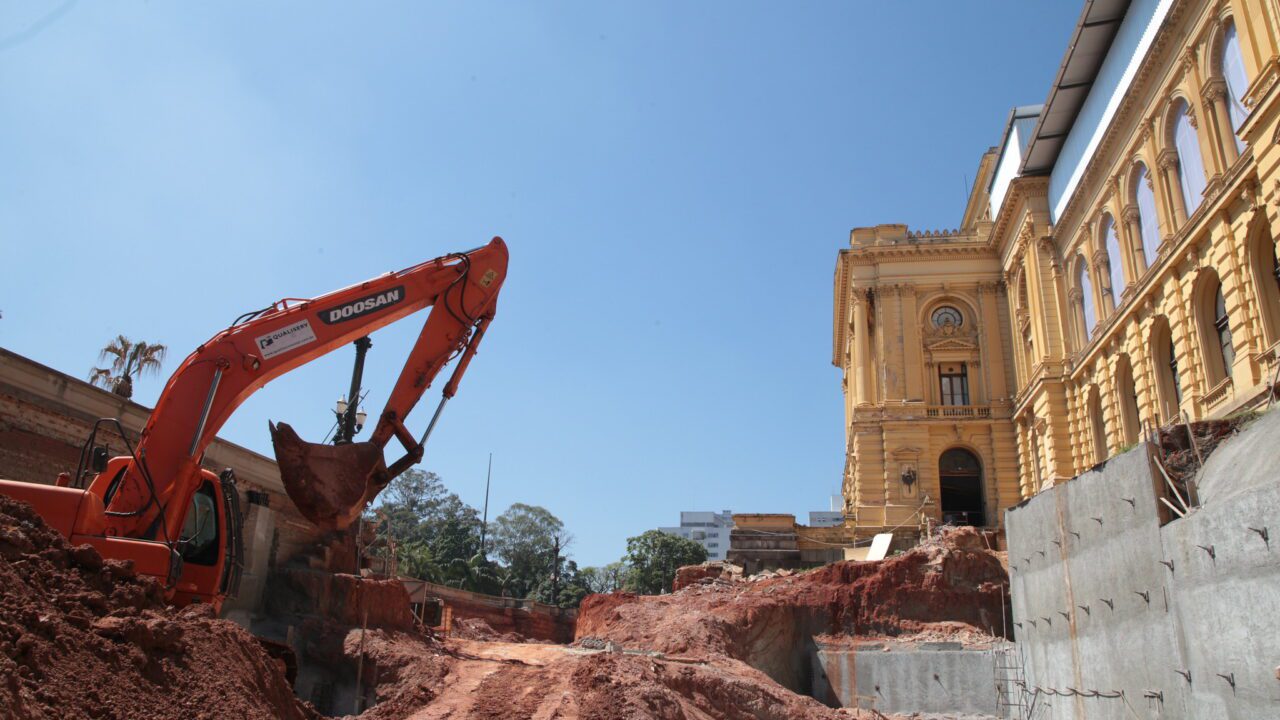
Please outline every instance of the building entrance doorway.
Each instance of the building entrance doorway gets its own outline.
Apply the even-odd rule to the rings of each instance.
[[[979,460],[972,452],[959,448],[954,448],[943,453],[939,461],[942,519],[945,524],[960,525],[985,526],[985,509],[982,487],[982,472]]]

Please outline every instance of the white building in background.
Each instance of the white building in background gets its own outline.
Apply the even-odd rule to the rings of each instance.
[[[844,522],[844,513],[837,511],[811,511],[808,515],[809,519],[808,526],[821,528],[842,526]]]
[[[681,523],[679,527],[659,527],[659,531],[689,539],[702,545],[707,551],[709,561],[723,561],[729,548],[730,532],[734,525],[731,511],[725,510],[719,513],[704,511],[681,512]]]
[[[809,527],[841,527],[844,523],[844,514],[841,509],[843,506],[843,497],[840,495],[831,495],[829,499],[829,511],[813,511],[809,512]]]

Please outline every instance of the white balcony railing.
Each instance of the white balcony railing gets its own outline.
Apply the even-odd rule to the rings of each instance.
[[[987,406],[976,406],[940,405],[938,406],[927,406],[926,411],[927,417],[932,418],[955,419],[986,419],[991,417],[991,409]]]

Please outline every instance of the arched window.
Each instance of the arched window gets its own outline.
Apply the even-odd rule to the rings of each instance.
[[[1093,450],[1094,464],[1100,463],[1107,459],[1106,427],[1102,411],[1099,392],[1096,385],[1092,385],[1089,390],[1087,405]]]
[[[1110,214],[1105,214],[1102,219],[1102,229],[1109,268],[1112,298],[1115,308],[1120,307],[1121,295],[1126,287],[1120,244],[1113,219]]]
[[[1024,374],[1029,372],[1035,357],[1033,336],[1029,320],[1021,332]],[[1019,274],[1017,297],[1020,309],[1029,314],[1031,310],[1029,303],[1028,290],[1025,270]]]
[[[1230,327],[1230,321],[1220,283],[1216,289],[1214,301],[1214,333],[1221,356],[1224,376],[1230,377],[1235,356]]]
[[[1245,71],[1242,53],[1234,23],[1229,21],[1224,28],[1221,50],[1220,65],[1227,88],[1227,104],[1233,138],[1239,151],[1243,152],[1245,145],[1236,132],[1243,124],[1248,114],[1243,102],[1244,96],[1249,84]]]
[[[1208,388],[1212,388],[1230,376],[1235,357],[1230,321],[1220,279],[1214,270],[1206,269],[1197,284],[1196,297],[1196,317],[1200,332],[1201,346],[1204,350]]]
[[[1087,262],[1084,257],[1080,256],[1077,261],[1076,284],[1081,294],[1080,302],[1081,306],[1080,320],[1083,333],[1082,346],[1087,345],[1096,325],[1096,316],[1094,308],[1093,288]]]
[[[1158,255],[1161,240],[1158,228],[1158,221],[1155,197],[1152,184],[1152,179],[1147,170],[1146,166],[1140,164],[1134,176],[1135,202],[1139,215],[1139,228],[1143,253],[1148,267],[1154,263]]]
[[[1120,424],[1125,445],[1132,445],[1138,441],[1141,431],[1141,424],[1136,385],[1131,363],[1127,354],[1122,354],[1117,361],[1116,373],[1114,381],[1114,388],[1118,395],[1119,406],[1121,413]]]
[[[1176,418],[1181,401],[1181,392],[1176,350],[1174,346],[1170,327],[1167,318],[1162,315],[1154,319],[1149,339],[1156,380],[1156,388],[1159,404],[1160,422],[1167,423]]]
[[[1187,103],[1180,99],[1174,111],[1175,115],[1173,134],[1173,138],[1178,158],[1178,172],[1179,182],[1188,217],[1194,214],[1202,200],[1206,182],[1202,156],[1196,130],[1191,124]]]
[[[1265,223],[1253,234],[1249,247],[1249,258],[1260,307],[1265,337],[1269,344],[1280,342],[1280,263],[1277,259],[1275,245]]]

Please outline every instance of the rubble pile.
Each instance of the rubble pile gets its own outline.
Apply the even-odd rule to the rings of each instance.
[[[1242,414],[1227,419],[1199,421],[1190,424],[1190,433],[1186,424],[1173,424],[1159,429],[1159,447],[1164,466],[1173,481],[1180,485],[1180,490],[1185,490],[1185,483],[1193,478],[1200,468],[1202,460],[1207,458],[1224,440],[1233,435],[1245,424],[1256,417],[1250,414]]]
[[[708,584],[716,582],[735,582],[743,580],[743,569],[736,565],[722,561],[713,561],[696,565],[686,566],[678,569],[673,582],[672,592],[674,592],[693,584]]]
[[[123,718],[146,720],[166,718],[315,718],[312,708],[296,699],[283,673],[251,635],[232,622],[216,619],[209,606],[192,606],[180,611],[165,606],[160,585],[150,578],[136,577],[130,562],[106,561],[90,546],[71,547],[59,533],[47,527],[31,506],[0,495],[0,708],[4,717],[19,720],[78,718]]]

